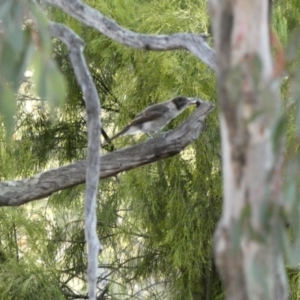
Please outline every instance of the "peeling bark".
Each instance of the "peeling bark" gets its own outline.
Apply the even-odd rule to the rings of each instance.
[[[280,219],[278,213],[280,202],[280,192],[272,192],[280,180],[277,170],[282,161],[282,149],[273,149],[272,138],[272,130],[280,113],[280,104],[279,89],[273,78],[273,67],[270,42],[269,15],[269,0],[249,0],[223,1],[211,0],[210,5],[216,48],[219,101],[221,109],[220,114],[223,161],[224,200],[222,217],[215,233],[214,243],[215,258],[224,286],[227,299],[234,300],[251,299],[256,300],[275,299],[282,300],[288,298],[287,285],[282,254],[280,249],[277,232],[280,225]]]

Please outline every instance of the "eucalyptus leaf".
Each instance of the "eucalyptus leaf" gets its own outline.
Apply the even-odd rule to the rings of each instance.
[[[16,90],[18,89],[23,80],[25,72],[29,68],[29,64],[31,59],[34,52],[34,46],[31,41],[30,42],[28,35],[26,39],[26,44],[20,57],[20,58],[16,64],[16,68],[15,66],[16,71],[16,75],[14,79],[15,89]]]
[[[3,117],[4,123],[6,127],[8,135],[9,136],[12,134],[14,126],[14,117],[16,110],[16,102],[14,92],[10,87],[10,86],[5,84],[0,86],[0,100],[1,98],[0,105],[0,113],[1,113]]]
[[[33,72],[33,76],[32,77],[34,85],[35,91],[37,94],[41,99],[43,101],[46,99],[47,95],[46,73],[46,68],[45,64],[48,62],[45,62],[45,61],[40,53],[36,51],[32,61]]]
[[[45,15],[45,14],[39,7],[36,3],[32,2],[30,5],[31,11],[34,18],[37,23],[39,37],[40,39],[40,45],[38,45],[42,48],[40,49],[44,54],[49,56],[51,55],[52,47],[51,39],[48,26],[48,21]]]
[[[66,84],[64,76],[61,73],[54,62],[52,60],[48,65],[46,76],[47,84],[47,99],[51,108],[54,108],[58,106],[61,106],[64,102],[66,94]]]
[[[45,57],[38,52],[37,52],[33,60],[33,67],[34,71],[33,76],[36,92],[41,99],[43,101],[47,100],[51,108],[53,108],[64,103],[64,101],[66,94],[66,85],[64,77],[61,73],[54,61],[50,59],[45,60]]]

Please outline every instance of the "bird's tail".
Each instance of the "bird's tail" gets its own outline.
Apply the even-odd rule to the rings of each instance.
[[[102,147],[103,147],[111,143],[112,141],[113,140],[124,134],[128,130],[128,126],[126,127],[122,130],[110,138],[109,138],[107,142],[102,145]]]

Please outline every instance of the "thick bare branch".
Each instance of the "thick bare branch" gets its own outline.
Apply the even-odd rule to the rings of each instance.
[[[175,155],[179,153],[187,146],[198,138],[203,128],[205,118],[210,113],[214,106],[209,102],[203,102],[187,120],[174,130],[155,138],[148,140],[144,143],[109,153],[105,155],[101,156],[100,178],[106,178],[117,175],[119,173]],[[23,180],[0,182],[0,206],[16,206],[24,204],[31,201],[47,197],[56,192],[85,182],[86,159],[69,165],[43,172],[32,177]]]
[[[224,193],[224,199],[222,216],[215,233],[215,242],[214,247],[215,259],[224,287],[225,299],[240,300],[289,299],[284,263],[278,236],[278,228],[282,226],[280,213],[281,201],[281,185],[282,177],[281,166],[284,159],[282,146],[274,144],[273,130],[281,117],[280,106],[282,102],[280,98],[280,92],[273,79],[274,71],[270,38],[270,0],[228,0],[222,1],[210,0],[210,5],[215,43],[216,54],[218,58],[218,88],[220,108]]]
[[[159,35],[139,34],[123,28],[114,21],[102,15],[99,11],[94,9],[78,0],[74,0],[70,1],[66,0],[47,0],[47,2],[58,7],[87,26],[92,27],[113,40],[127,46],[134,48],[148,50],[157,50],[159,51],[181,49],[188,50],[208,66],[214,70],[216,69],[215,59],[213,50],[208,45],[202,35],[196,34],[180,33],[169,35]]]
[[[100,113],[100,103],[97,91],[83,54],[83,42],[74,32],[64,25],[55,23],[50,23],[50,30],[52,35],[61,40],[67,45],[70,54],[70,58],[75,74],[78,83],[82,91],[85,103],[87,114],[88,140],[88,149],[86,167],[86,181],[85,204],[85,235],[88,247],[88,265],[89,299],[96,299],[97,276],[98,256],[100,245],[96,230],[96,203],[99,177],[100,155],[100,130],[101,126],[99,117]]]

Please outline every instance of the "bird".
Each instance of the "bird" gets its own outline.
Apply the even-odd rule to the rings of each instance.
[[[198,98],[190,98],[182,96],[178,96],[170,100],[149,106],[137,115],[134,118],[129,125],[128,124],[125,128],[109,139],[109,143],[113,140],[122,135],[133,135],[141,133],[145,133],[151,138],[150,133],[156,133],[160,130],[181,113],[190,105],[195,104],[198,106],[201,104],[201,100]]]

